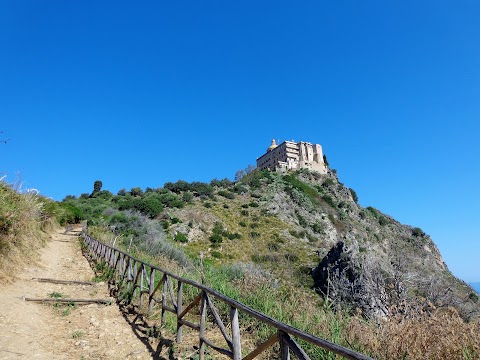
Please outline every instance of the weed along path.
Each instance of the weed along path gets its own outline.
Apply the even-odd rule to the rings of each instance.
[[[169,359],[161,354],[153,354],[157,347],[131,326],[109,295],[107,285],[103,283],[82,284],[78,283],[64,283],[64,281],[74,281],[91,282],[94,275],[86,259],[82,256],[75,233],[64,234],[60,231],[52,234],[52,238],[41,252],[40,262],[18,270],[17,281],[0,288],[0,359]],[[81,304],[25,301],[25,298],[32,299],[107,299],[112,300],[112,306],[97,303]],[[62,279],[62,283],[45,282],[41,279]]]

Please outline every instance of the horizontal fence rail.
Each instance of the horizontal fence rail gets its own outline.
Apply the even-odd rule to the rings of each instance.
[[[206,346],[234,360],[252,360],[276,343],[279,343],[282,360],[290,359],[291,352],[301,360],[311,360],[302,347],[291,337],[296,337],[323,349],[342,356],[347,359],[362,360],[371,359],[370,357],[309,334],[272,318],[220,293],[206,286],[191,280],[180,277],[165,270],[137,259],[125,252],[101,242],[83,232],[83,241],[87,246],[92,257],[97,261],[104,261],[113,271],[116,277],[121,281],[125,282],[127,290],[131,297],[139,295],[140,307],[148,305],[149,314],[153,313],[155,306],[161,309],[162,323],[165,322],[166,312],[172,312],[176,318],[177,328],[176,340],[179,344],[182,340],[182,331],[184,326],[196,330],[199,334],[199,355],[201,360],[205,359],[205,352]],[[239,320],[239,312],[251,316],[277,330],[274,334],[247,355],[242,358],[241,339]],[[219,346],[206,336],[208,321],[213,317],[213,326],[218,328],[226,343],[225,347]],[[229,323],[225,325],[214,304],[213,299],[223,302],[230,308]],[[184,285],[189,285],[199,290],[199,294],[188,304],[183,304],[183,291]],[[199,311],[200,317],[199,323],[194,323],[185,319],[186,315],[195,310]],[[144,303],[146,297],[149,303]],[[207,320],[207,313],[211,314]]]

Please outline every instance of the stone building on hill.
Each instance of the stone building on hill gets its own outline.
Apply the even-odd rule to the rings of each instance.
[[[275,140],[272,140],[272,145],[268,148],[266,153],[257,159],[257,168],[263,170],[267,169],[272,170],[295,170],[304,168],[316,171],[322,174],[326,174],[327,169],[324,163],[322,149],[321,145],[304,142],[285,141],[278,145],[277,145]]]

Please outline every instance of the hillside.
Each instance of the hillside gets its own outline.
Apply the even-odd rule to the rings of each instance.
[[[94,236],[124,249],[149,262],[157,262],[171,271],[198,280],[200,275],[208,285],[256,309],[309,332],[379,358],[396,358],[408,354],[408,358],[423,358],[427,348],[433,359],[480,355],[478,336],[466,336],[478,333],[479,298],[473,289],[450,273],[432,239],[419,228],[401,224],[391,217],[372,207],[362,208],[354,191],[344,186],[338,179],[335,171],[330,170],[324,175],[304,170],[282,173],[254,170],[235,183],[228,180],[213,180],[209,183],[179,181],[156,188],[121,190],[115,195],[102,189],[101,181],[96,182],[92,193],[66,197],[60,204],[63,210],[62,224],[87,219],[90,231]],[[204,267],[199,265],[199,257],[204,257]],[[260,331],[255,337],[262,339]],[[444,336],[447,328],[450,335]]]
[[[68,196],[64,203],[76,210],[78,217],[87,217],[92,224],[98,221],[98,216],[108,208],[123,210],[136,209],[162,222],[165,232],[192,258],[198,257],[201,252],[214,263],[255,264],[269,273],[277,282],[314,288],[321,297],[354,310],[360,310],[369,317],[390,315],[393,306],[404,300],[421,299],[434,306],[454,305],[467,320],[479,313],[473,290],[450,273],[432,239],[419,228],[401,224],[373,207],[363,208],[357,204],[355,192],[342,184],[333,170],[324,175],[303,170],[287,174],[253,171],[236,183],[214,180],[210,184],[178,182],[165,184],[164,188],[142,190],[136,187],[129,192],[122,189],[116,197],[105,190],[83,195],[78,199]]]

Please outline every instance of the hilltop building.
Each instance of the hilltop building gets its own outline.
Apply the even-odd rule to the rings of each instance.
[[[257,168],[263,170],[267,169],[272,170],[295,170],[304,168],[316,171],[322,174],[326,174],[327,169],[324,163],[322,149],[321,145],[307,142],[303,142],[285,141],[278,145],[274,139],[272,143],[265,154],[257,159]]]

